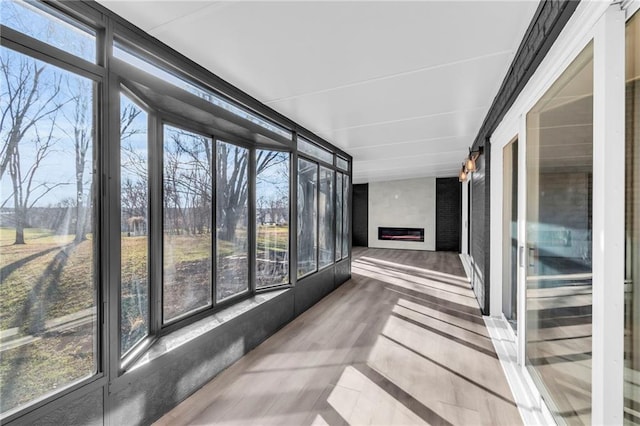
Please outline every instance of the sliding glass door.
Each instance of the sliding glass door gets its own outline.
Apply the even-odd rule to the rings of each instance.
[[[552,413],[559,423],[576,424],[589,424],[591,419],[592,247],[593,113],[593,46],[589,44],[547,91],[527,115],[526,151],[527,175],[526,215],[527,219],[526,310],[526,366]]]

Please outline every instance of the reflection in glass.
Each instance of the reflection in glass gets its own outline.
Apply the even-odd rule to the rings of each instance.
[[[218,141],[217,146],[216,212],[217,210],[216,223],[217,236],[216,243],[217,251],[216,274],[216,300],[219,301],[249,290],[248,265],[248,175],[249,149]]]
[[[318,179],[318,168],[317,164],[300,158],[298,160],[298,168],[297,231],[298,255],[298,278],[316,270],[317,266],[317,201]]]
[[[312,143],[301,137],[298,137],[298,150],[301,152],[330,164],[333,164],[333,155],[331,152],[327,151],[319,146]]]
[[[97,243],[94,232],[94,125],[93,118],[95,85],[92,81],[0,46],[0,63],[3,71],[0,75],[0,114],[3,118],[0,128],[0,193],[3,205],[0,224],[0,412],[5,413],[95,374],[97,370],[97,313],[95,256]]]
[[[514,331],[517,332],[517,262],[518,244],[517,225],[518,203],[518,141],[517,139],[503,148],[503,213],[503,246],[502,301],[502,312]]]
[[[343,223],[342,248],[342,255],[343,259],[349,256],[349,231],[350,217],[349,202],[350,184],[350,180],[349,176],[345,174],[343,180],[343,186],[344,190],[343,195],[343,217],[342,221]]]
[[[343,171],[348,171],[348,161],[344,159],[341,157],[337,156],[336,159],[336,166],[340,169],[345,170]]]
[[[589,424],[591,412],[592,253],[593,101],[593,49],[590,43],[543,96],[527,115],[527,262],[526,295],[527,303],[526,364],[544,399],[558,421],[570,424]]]
[[[335,259],[339,261],[342,257],[342,247],[343,225],[343,174],[338,172],[336,179],[336,238],[335,242],[336,250]]]
[[[289,153],[265,150],[256,150],[257,169],[256,184],[256,277],[256,288],[279,284],[285,284],[289,282],[289,180],[290,174]]]
[[[211,304],[211,260],[212,218],[211,205],[212,183],[211,173],[212,167],[212,142],[210,138],[174,127],[165,124],[164,128],[163,157],[163,200],[164,204],[163,221],[164,242],[163,247],[163,319],[165,323]]]
[[[324,167],[320,167],[320,182],[319,205],[319,222],[321,225],[319,228],[319,269],[334,263],[334,251],[335,247],[334,243],[335,239],[333,232],[333,225],[335,214],[333,202],[334,192],[334,171]]]
[[[96,62],[96,40],[94,30],[70,19],[51,8],[38,2],[31,4],[25,1],[3,0],[0,3],[0,23],[6,26],[52,46],[94,63]]]
[[[134,345],[147,336],[149,328],[148,319],[149,300],[148,259],[149,234],[148,229],[148,145],[147,114],[126,96],[121,94],[120,109],[120,145],[121,187],[120,191],[121,207],[121,274],[120,303],[121,355],[126,354]]]
[[[640,424],[640,279],[638,275],[640,271],[640,123],[638,119],[640,108],[640,55],[638,51],[640,47],[640,15],[636,14],[626,25],[626,181],[626,201],[625,224],[626,229],[625,284],[625,320],[624,419],[627,424]]]

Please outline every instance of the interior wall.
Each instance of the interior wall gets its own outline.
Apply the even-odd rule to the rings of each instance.
[[[469,248],[472,265],[472,273],[471,280],[473,289],[483,314],[488,314],[490,309],[489,286],[489,245],[488,224],[490,219],[488,210],[490,206],[487,194],[490,183],[489,163],[490,165],[489,149],[485,149],[485,154],[480,156],[476,162],[477,171],[472,174],[470,182],[471,191],[470,236]]]
[[[368,247],[368,184],[353,184],[352,220],[352,242],[354,246]]]
[[[368,220],[368,239],[369,247],[381,248],[424,250],[435,250],[435,232],[436,178],[418,178],[414,179],[369,183]],[[424,228],[424,242],[378,240],[378,227],[399,227]]]
[[[436,178],[436,250],[441,251],[449,251],[460,252],[461,244],[461,222],[462,212],[461,185],[458,177]]]

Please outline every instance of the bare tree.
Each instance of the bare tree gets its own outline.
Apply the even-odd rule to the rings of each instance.
[[[87,154],[91,160],[91,150],[93,139],[93,129],[92,106],[93,90],[91,82],[74,77],[66,77],[66,86],[71,96],[72,107],[68,113],[63,110],[63,114],[69,126],[61,125],[61,130],[73,140],[75,161],[76,209],[76,221],[74,242],[78,243],[86,240],[87,223],[91,209],[85,205],[85,178]],[[86,198],[87,205],[91,203],[92,188],[90,188]]]
[[[217,214],[222,223],[219,237],[227,241],[232,241],[235,237],[236,228],[241,216],[241,211],[246,204],[248,195],[248,187],[247,170],[249,159],[248,150],[230,144],[219,143],[217,153]],[[258,175],[266,169],[285,160],[278,152],[273,151],[259,150],[256,157],[256,169]]]
[[[48,182],[36,183],[34,179],[36,172],[44,160],[52,151],[51,149],[54,142],[53,133],[55,125],[55,119],[52,119],[50,127],[47,134],[42,136],[38,130],[38,126],[34,127],[35,133],[33,141],[34,158],[28,168],[24,171],[20,153],[20,145],[16,145],[10,153],[9,170],[12,182],[15,219],[15,244],[25,244],[24,235],[24,229],[26,225],[27,212],[32,207],[42,198],[55,188],[67,184],[65,183],[50,183]]]
[[[60,89],[60,79],[48,83],[43,81],[43,73],[46,69],[46,65],[28,57],[7,51],[0,56],[0,69],[2,81],[0,85],[3,89],[0,111],[0,134],[4,140],[0,153],[0,179],[2,178],[10,163],[16,147],[29,131],[41,120],[57,112],[63,106],[57,100]]]
[[[46,65],[42,64],[31,58],[16,53],[8,52],[0,56],[0,68],[3,91],[0,106],[0,135],[2,135],[3,143],[0,153],[0,180],[8,168],[12,184],[12,194],[3,202],[2,207],[12,198],[14,206],[16,234],[15,244],[25,244],[24,235],[28,209],[53,189],[66,183],[37,182],[34,178],[38,169],[51,150],[54,139],[53,134],[57,114],[64,104],[59,101],[60,85],[60,75],[45,76]],[[30,165],[26,166],[21,155],[21,143],[28,134],[30,139],[27,150],[33,158]],[[44,136],[40,127],[44,127],[46,122],[49,126]]]

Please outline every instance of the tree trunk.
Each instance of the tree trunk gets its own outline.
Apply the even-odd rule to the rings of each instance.
[[[14,244],[19,245],[25,244],[24,235],[25,217],[26,209],[23,208],[22,195],[22,190],[20,168],[20,160],[19,153],[16,146],[10,154],[10,161],[9,165],[13,188],[15,223],[15,240]]]
[[[23,213],[21,209],[16,209],[16,231],[15,240],[14,244],[19,245],[25,244],[24,235],[24,217]]]
[[[220,238],[226,241],[232,242],[234,240],[235,236],[237,220],[237,215],[233,212],[229,210],[225,213],[224,219],[223,226]]]

